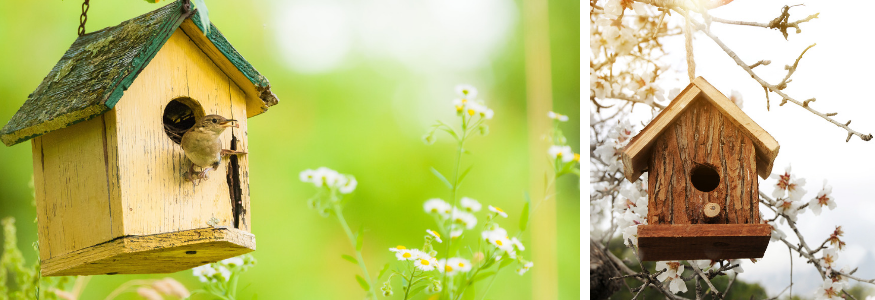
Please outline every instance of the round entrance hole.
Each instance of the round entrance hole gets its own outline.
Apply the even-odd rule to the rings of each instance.
[[[690,176],[692,185],[698,190],[704,192],[709,192],[715,189],[719,185],[720,181],[720,177],[718,173],[713,166],[706,165],[696,165],[691,171]]]
[[[194,100],[190,98],[177,98],[168,103],[164,110],[163,117],[163,126],[166,134],[175,144],[181,144],[182,135],[195,124],[196,120],[204,116],[203,108]]]

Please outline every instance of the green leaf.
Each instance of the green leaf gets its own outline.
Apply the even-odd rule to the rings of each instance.
[[[340,256],[344,259],[354,264],[358,264],[358,263],[357,259],[349,255],[344,255],[346,254]]]
[[[370,286],[369,285],[365,279],[359,275],[356,275],[356,279],[361,287],[362,287],[364,291],[368,291],[370,290]]]
[[[356,236],[356,251],[361,251],[363,244],[363,226],[360,226],[358,232]]]
[[[433,174],[445,184],[448,188],[453,189],[453,187],[451,183],[437,170],[433,167],[430,167],[431,170]]]
[[[411,297],[417,294],[426,288],[429,285],[425,284],[427,285],[421,285],[416,287],[411,290],[410,295]]]
[[[512,259],[503,259],[499,265],[498,269],[500,270],[501,269],[511,264],[511,263],[515,261]]]
[[[469,171],[472,169],[473,165],[470,165],[466,170],[461,173],[457,182],[460,183],[461,183],[466,176],[467,174],[468,176]]]
[[[379,273],[377,279],[377,280],[381,280],[383,276],[389,270],[390,264],[391,263],[386,263],[382,269]]]
[[[490,271],[486,272],[482,272],[480,273],[472,279],[472,283],[476,283],[476,282],[484,279],[496,273],[495,271]]]
[[[259,294],[255,293],[252,298],[252,300],[256,300],[258,299],[258,295]]]
[[[203,31],[205,35],[208,35],[210,30],[211,24],[209,20],[208,8],[203,0],[194,0],[195,6],[199,14],[200,19],[203,26]]]
[[[527,191],[525,194],[526,202],[526,204],[523,204],[523,211],[521,215],[520,216],[520,231],[525,231],[527,226],[529,225],[529,203],[530,205],[531,201],[529,198],[529,194]]]

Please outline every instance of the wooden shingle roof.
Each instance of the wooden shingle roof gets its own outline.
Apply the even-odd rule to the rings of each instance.
[[[204,43],[210,45],[204,51],[214,59],[221,58],[223,62],[216,62],[246,93],[261,102],[249,106],[249,117],[259,114],[278,103],[277,97],[271,92],[269,81],[251,66],[230,44],[213,24],[207,36],[203,36],[203,25],[197,13],[183,11],[182,2],[176,1],[168,5],[117,25],[78,37],[54,67],[11,119],[0,131],[0,140],[8,146],[96,117],[112,109],[127,89],[169,38],[181,25],[186,32],[197,30]]]
[[[658,115],[639,133],[633,137],[624,149],[622,155],[625,177],[631,182],[636,181],[645,170],[651,157],[652,145],[670,124],[674,123],[692,101],[699,99],[707,101],[719,110],[722,114],[726,116],[745,134],[753,141],[756,155],[757,174],[764,179],[768,177],[780,147],[777,141],[757,124],[730,100],[715,88],[702,77],[698,77],[692,82]]]

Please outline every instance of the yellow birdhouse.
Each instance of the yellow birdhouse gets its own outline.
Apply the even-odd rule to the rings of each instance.
[[[255,250],[255,238],[251,233],[248,155],[223,157],[219,167],[198,183],[187,180],[184,175],[191,165],[179,143],[180,138],[199,118],[213,114],[236,120],[239,127],[225,130],[220,137],[223,149],[248,151],[247,118],[260,114],[278,102],[267,80],[248,63],[213,25],[206,36],[199,17],[187,6],[178,1],[118,25],[80,36],[0,132],[0,138],[7,147],[31,139],[38,221],[39,248],[42,276],[159,273],[174,272],[235,256]]]
[[[622,154],[625,176],[630,182],[635,182],[645,171],[649,173],[647,181],[649,198],[647,224],[638,226],[638,242],[641,259],[647,261],[671,260],[761,258],[767,248],[771,234],[769,224],[761,224],[758,206],[758,176],[768,178],[779,149],[779,143],[732,102],[700,76],[691,83],[625,147]]]

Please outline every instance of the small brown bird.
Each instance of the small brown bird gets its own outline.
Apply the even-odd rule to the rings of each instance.
[[[223,149],[219,137],[227,127],[238,127],[236,120],[231,119],[227,119],[219,115],[207,115],[196,122],[194,126],[185,132],[180,143],[184,151],[186,156],[192,163],[188,171],[184,174],[186,181],[193,181],[207,178],[207,172],[218,168],[222,157],[232,155],[245,154],[247,152]],[[204,169],[196,174],[194,167],[196,165]]]

